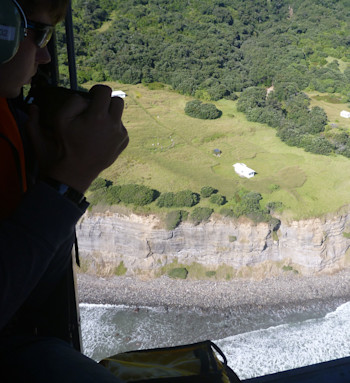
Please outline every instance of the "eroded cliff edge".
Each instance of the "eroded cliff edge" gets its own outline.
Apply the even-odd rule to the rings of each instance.
[[[107,275],[118,274],[156,276],[173,265],[186,265],[210,271],[218,271],[217,275],[227,279],[240,276],[261,278],[287,272],[291,272],[309,275],[320,273],[331,273],[342,269],[350,264],[350,212],[319,218],[281,223],[278,232],[272,232],[267,223],[254,224],[247,219],[233,220],[213,217],[208,222],[197,225],[185,222],[172,231],[165,230],[157,216],[125,215],[107,212],[103,213],[87,213],[77,225],[77,234],[83,270],[94,274]]]

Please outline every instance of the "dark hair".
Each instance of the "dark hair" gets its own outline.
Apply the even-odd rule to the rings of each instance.
[[[34,13],[38,11],[44,10],[48,12],[53,19],[53,21],[55,24],[64,19],[69,1],[70,0],[17,0],[23,8],[24,12],[25,12],[26,16],[30,17]]]

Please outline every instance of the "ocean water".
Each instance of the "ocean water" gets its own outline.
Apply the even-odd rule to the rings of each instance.
[[[80,308],[84,353],[96,360],[121,352],[140,349],[171,346],[211,339],[220,347],[227,357],[229,365],[241,379],[245,379],[342,357],[350,355],[350,302],[343,303],[341,300],[329,302],[310,302],[306,305],[283,306],[266,308],[256,307],[244,307],[237,310],[217,311],[193,309],[178,309],[81,304]]]

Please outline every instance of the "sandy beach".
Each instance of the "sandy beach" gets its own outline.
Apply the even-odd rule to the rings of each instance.
[[[164,276],[160,278],[145,281],[134,277],[101,277],[77,273],[79,299],[80,303],[112,304],[123,304],[133,306],[142,306],[189,307],[196,307],[204,309],[228,309],[240,306],[259,306],[263,307],[279,305],[301,304],[311,301],[330,301],[345,302],[350,301],[350,268],[332,275],[321,275],[305,277],[297,275],[289,275],[271,278],[260,281],[243,279],[239,279],[228,281],[199,281],[174,279]]]

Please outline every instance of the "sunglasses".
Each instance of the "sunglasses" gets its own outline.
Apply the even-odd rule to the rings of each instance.
[[[16,0],[12,0],[18,9],[22,17],[22,21],[21,25],[23,29],[23,37],[27,37],[28,30],[32,30],[34,33],[34,39],[36,44],[40,49],[46,46],[50,40],[54,31],[54,26],[42,23],[37,22],[27,19],[24,12]]]
[[[25,29],[28,30],[32,30],[34,33],[34,38],[36,45],[40,48],[42,48],[46,46],[50,40],[54,31],[54,26],[46,24],[36,22],[29,20],[27,20],[27,25]]]

